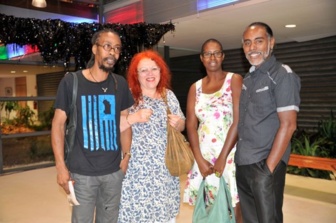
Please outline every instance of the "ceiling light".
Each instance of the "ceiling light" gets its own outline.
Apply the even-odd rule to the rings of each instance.
[[[47,5],[46,0],[32,0],[32,6],[40,8],[45,8]]]
[[[284,26],[287,28],[295,28],[297,26],[294,24],[288,24]]]
[[[17,72],[13,70],[9,72],[12,73],[12,74]]]

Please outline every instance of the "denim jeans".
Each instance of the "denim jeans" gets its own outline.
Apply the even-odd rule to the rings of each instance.
[[[124,173],[120,170],[113,173],[107,175],[99,176],[86,176],[73,173],[71,175],[73,180],[75,181],[74,188],[77,200],[81,204],[78,206],[73,206],[72,215],[72,223],[90,223],[94,222],[99,223],[117,223],[120,202],[122,181],[124,177]]]

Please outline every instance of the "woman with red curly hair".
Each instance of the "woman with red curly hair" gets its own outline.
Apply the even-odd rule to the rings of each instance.
[[[180,186],[179,177],[171,176],[165,165],[165,153],[167,145],[167,123],[179,131],[183,131],[185,127],[185,118],[175,94],[170,89],[170,84],[171,76],[169,68],[160,54],[152,50],[146,50],[135,55],[132,60],[128,71],[127,78],[131,92],[136,103],[129,110],[129,114],[132,114],[143,108],[152,109],[152,114],[148,117],[149,121],[144,123],[133,123],[129,120],[132,130],[132,139],[129,144],[131,157],[129,160],[128,166],[122,187],[122,195],[118,223],[128,223],[132,222],[141,223],[176,223],[175,219],[179,211],[180,201]],[[167,108],[163,97],[167,97],[168,106],[172,114],[167,115]]]

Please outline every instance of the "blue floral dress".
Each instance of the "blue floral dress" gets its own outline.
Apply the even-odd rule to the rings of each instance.
[[[119,214],[119,223],[143,223],[166,222],[176,217],[179,211],[180,201],[180,184],[179,177],[172,177],[165,165],[165,154],[167,142],[167,118],[166,105],[162,98],[156,99],[144,96],[143,101],[138,107],[131,107],[129,112],[134,113],[140,108],[151,108],[153,112],[148,123],[137,123],[132,125],[132,139],[131,152],[132,156],[129,161],[128,168],[122,186],[121,204]],[[172,91],[167,90],[167,100],[172,114],[176,114],[185,119],[184,115],[180,108],[179,102]]]
[[[201,153],[206,160],[213,164],[214,164],[220,153],[224,144],[227,134],[233,120],[233,110],[231,84],[231,80],[233,73],[228,73],[221,89],[215,93],[207,94],[202,93],[202,79],[196,82],[196,92],[195,113],[199,121],[198,134]],[[200,184],[203,179],[196,162],[195,162],[191,171],[189,172],[186,186],[184,193],[183,201],[191,205],[195,205]],[[233,207],[239,201],[236,182],[234,156],[237,147],[234,147],[229,154],[227,158],[227,162],[222,176],[228,185],[231,193]],[[216,195],[219,184],[219,179],[213,174],[206,178],[205,190],[207,191],[206,196],[207,204],[210,205],[212,204]]]

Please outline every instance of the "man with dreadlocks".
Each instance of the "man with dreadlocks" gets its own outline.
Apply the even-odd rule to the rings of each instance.
[[[56,165],[58,184],[69,194],[69,186],[73,186],[79,205],[73,206],[72,215],[72,222],[89,223],[95,222],[106,223],[117,222],[121,191],[121,187],[128,161],[131,155],[129,151],[122,151],[121,142],[124,134],[130,134],[130,124],[136,122],[146,122],[151,110],[143,110],[136,114],[128,115],[127,109],[133,105],[134,101],[126,81],[123,77],[113,73],[113,69],[120,55],[122,47],[119,34],[110,29],[104,29],[95,33],[92,38],[92,55],[86,69],[77,71],[71,75],[65,75],[59,85],[55,105],[55,112],[52,124],[51,139]],[[77,76],[78,86],[75,109],[73,112],[77,114],[76,129],[74,136],[74,144],[65,162],[64,157],[65,128],[67,119],[70,116],[73,91],[74,75]],[[124,159],[120,160],[123,155]]]

